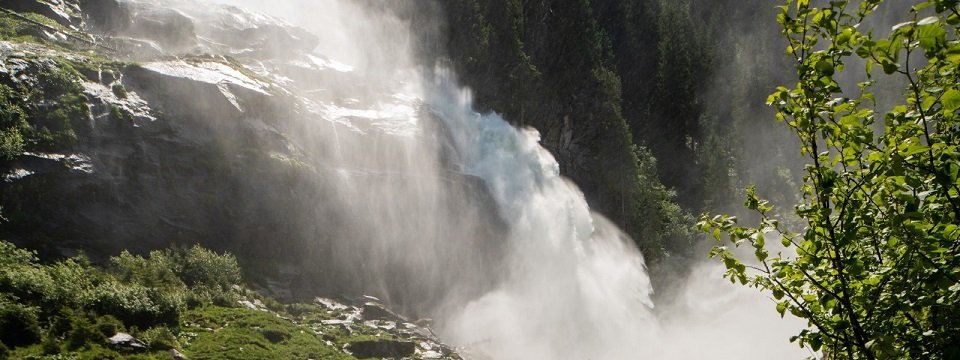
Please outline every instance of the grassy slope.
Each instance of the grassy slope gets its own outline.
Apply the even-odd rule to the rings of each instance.
[[[356,340],[350,337],[335,337],[333,341],[325,340],[308,325],[299,324],[272,312],[210,305],[189,310],[182,315],[177,336],[180,346],[178,350],[190,359],[321,359],[346,360],[355,358],[340,350],[343,344]],[[61,353],[54,355],[45,355],[44,344],[38,344],[16,349],[9,354],[11,359],[57,359],[66,358],[89,359],[171,359],[169,350],[158,348],[142,353],[115,351],[102,344],[93,343],[72,351],[67,344],[60,344]],[[267,336],[274,336],[280,341],[272,342]]]
[[[354,359],[345,349],[350,343],[372,340],[421,341],[416,333],[382,329],[364,321],[352,320],[346,326],[331,320],[357,319],[360,309],[349,306],[333,309],[315,304],[282,304],[251,290],[228,284],[240,278],[225,273],[239,273],[235,260],[228,254],[219,255],[197,247],[153,252],[148,258],[127,254],[113,258],[111,267],[95,266],[81,258],[42,263],[34,254],[0,241],[0,324],[7,328],[0,332],[0,359],[170,359],[170,349],[176,349],[191,359]],[[146,344],[147,350],[136,352],[107,346],[107,338],[118,332],[129,333]],[[173,309],[170,317],[151,317],[156,307]],[[164,295],[180,293],[173,304],[163,304]],[[256,309],[240,306],[241,301],[254,305]],[[157,292],[139,293],[135,289],[145,289]],[[119,302],[121,307],[103,306]]]
[[[271,313],[247,309],[215,307],[216,306],[191,310],[185,313],[181,336],[185,341],[184,352],[190,359],[266,359],[270,358],[285,359],[352,359],[354,358],[337,349],[332,342],[328,343],[309,326],[295,323]],[[269,334],[274,341],[268,339]]]

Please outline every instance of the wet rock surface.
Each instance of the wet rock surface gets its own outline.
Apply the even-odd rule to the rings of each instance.
[[[418,325],[421,321],[408,321],[378,303],[367,301],[354,306],[336,300],[317,297],[313,303],[320,306],[333,318],[310,323],[317,334],[325,334],[332,339],[338,334],[346,334],[350,336],[343,348],[358,358],[391,358],[400,359],[404,358],[427,359],[462,359],[454,349],[443,344],[428,327]],[[374,319],[387,316],[397,320]]]
[[[231,7],[187,6],[169,11],[168,1],[114,0],[85,0],[57,5],[86,21],[79,26],[98,48],[85,43],[74,52],[69,41],[54,47],[37,43],[0,41],[0,83],[17,88],[38,88],[38,73],[71,67],[69,75],[85,100],[85,115],[72,119],[76,137],[69,145],[41,152],[29,152],[0,163],[0,205],[4,217],[15,220],[0,226],[0,237],[53,256],[76,254],[80,249],[97,261],[125,249],[140,253],[174,244],[198,243],[209,248],[229,251],[264,267],[254,285],[281,300],[311,299],[318,294],[355,294],[374,287],[385,292],[393,305],[428,294],[437,300],[449,289],[436,287],[437,279],[413,278],[411,265],[391,254],[399,249],[387,249],[381,254],[361,254],[353,243],[370,239],[356,223],[356,215],[344,211],[343,188],[368,189],[413,188],[420,179],[392,161],[418,136],[418,124],[435,122],[416,100],[393,96],[370,95],[387,90],[362,88],[371,84],[352,68],[313,51],[318,38],[280,20]],[[409,211],[429,211],[466,199],[474,210],[448,214],[452,218],[429,236],[497,239],[504,226],[484,185],[477,177],[460,172],[455,163],[445,162],[448,172],[440,176],[450,198],[438,199]],[[453,269],[439,276],[471,278],[469,268],[487,268],[470,253],[434,249],[435,268]],[[358,271],[367,258],[382,257],[378,273]],[[379,286],[380,273],[412,280]],[[395,329],[403,330],[402,321],[388,312],[373,320],[398,322]],[[377,208],[377,193],[358,193],[372,207]],[[59,99],[52,97],[37,103],[54,111]],[[395,236],[420,236],[420,229],[412,227]],[[340,157],[353,153],[371,155],[346,162]],[[430,304],[420,303],[402,311],[414,313]]]
[[[362,311],[363,318],[366,320],[397,321],[404,321],[406,320],[399,315],[388,309],[383,305],[377,302],[367,302],[363,304]]]
[[[126,29],[130,26],[133,17],[131,8],[123,4],[121,0],[80,0],[80,6],[88,21],[88,25],[98,30],[113,33]]]
[[[314,35],[301,28],[293,26],[281,20],[266,15],[250,13],[240,8],[231,6],[217,6],[213,11],[197,12],[192,13],[198,24],[197,30],[208,46],[237,55],[249,56],[264,59],[274,58],[301,53],[310,53],[318,44],[318,38]]]
[[[79,4],[87,18],[91,32],[112,36],[145,40],[159,45],[167,54],[182,52],[201,52],[227,54],[263,59],[268,59],[303,53],[309,53],[318,45],[318,38],[305,30],[270,16],[250,12],[234,6],[210,4],[199,6],[182,1],[168,0],[163,1],[129,0],[84,0]],[[43,0],[15,0],[19,7],[45,7]]]

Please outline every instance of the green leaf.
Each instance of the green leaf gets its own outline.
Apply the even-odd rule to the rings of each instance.
[[[960,108],[960,91],[955,89],[951,89],[946,91],[941,98],[941,102],[945,111],[952,112]]]
[[[812,350],[816,352],[816,351],[820,351],[821,348],[823,344],[821,337],[817,336],[818,337],[812,337],[809,342]]]
[[[834,73],[834,67],[831,62],[824,60],[820,60],[822,61],[817,62],[815,66],[816,70],[822,74],[826,76],[832,76]]]
[[[760,249],[758,249],[755,253],[755,255],[758,260],[762,262],[764,261],[768,258],[769,254],[767,251]]]
[[[881,65],[885,74],[891,75],[899,70],[900,65],[888,58],[881,58]]]
[[[919,27],[918,38],[919,43],[922,48],[927,51],[932,51],[940,44],[944,42],[945,36],[946,34],[942,26],[936,21],[936,17],[932,17],[934,21]]]

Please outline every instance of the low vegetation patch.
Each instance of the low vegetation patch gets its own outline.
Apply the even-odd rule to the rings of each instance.
[[[182,314],[192,307],[234,303],[241,295],[232,287],[240,281],[239,268],[233,255],[219,254],[199,247],[156,251],[145,257],[124,253],[112,259],[109,267],[96,267],[83,256],[46,264],[41,263],[34,253],[19,248],[7,242],[0,243],[0,341],[10,350],[13,357],[19,358],[72,352],[85,354],[120,355],[124,350],[106,348],[106,339],[120,332],[130,333],[142,338],[152,350],[162,351],[178,346],[175,333],[179,327]]]
[[[89,117],[88,103],[80,81],[82,75],[67,61],[30,61],[28,67],[22,70],[30,81],[15,82],[0,80],[0,160],[9,160],[25,151],[56,151],[68,148],[74,144],[78,138],[76,129]]]
[[[145,257],[123,252],[104,266],[95,265],[82,255],[50,263],[42,263],[34,253],[0,240],[0,358],[35,359],[66,357],[84,359],[170,359],[170,350],[176,350],[193,359],[355,359],[343,350],[345,344],[360,340],[390,338],[374,329],[359,328],[348,331],[321,322],[343,315],[315,305],[305,304],[285,305],[241,286],[241,271],[234,256],[214,252],[197,246],[154,251]],[[110,343],[109,339],[118,334],[130,334],[141,347]],[[258,304],[258,309],[240,306],[242,300]]]
[[[353,357],[330,345],[310,328],[279,316],[275,313],[248,309],[217,307],[198,308],[187,312],[184,318],[184,330],[181,337],[187,346],[189,356],[193,359],[218,359],[222,358],[239,359],[353,359]]]

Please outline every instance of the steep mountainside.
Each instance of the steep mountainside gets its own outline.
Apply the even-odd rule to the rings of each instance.
[[[39,251],[44,258],[72,255],[81,250],[97,260],[126,249],[140,253],[174,244],[198,244],[235,253],[260,283],[282,298],[311,298],[316,292],[347,293],[379,288],[396,297],[442,291],[428,279],[385,285],[371,265],[402,278],[409,267],[397,261],[395,250],[359,251],[362,241],[375,236],[364,222],[391,216],[374,206],[383,194],[410,185],[410,168],[404,163],[415,145],[407,129],[397,127],[380,111],[364,109],[371,104],[394,103],[406,116],[431,121],[431,114],[412,101],[376,98],[378,91],[361,88],[363,75],[312,52],[318,40],[305,31],[277,19],[227,6],[192,7],[145,1],[92,0],[70,1],[17,0],[0,3],[0,146],[0,208],[0,237]],[[448,217],[430,235],[408,226],[392,236],[428,236],[488,239],[494,249],[501,222],[480,180],[449,167],[442,179],[435,179],[449,196],[421,203],[413,192],[407,202],[421,206],[408,211],[438,212]],[[433,266],[468,271],[464,264],[484,261],[468,254],[444,253]],[[469,199],[475,214],[442,210],[456,199]],[[351,89],[350,99],[328,89]]]

